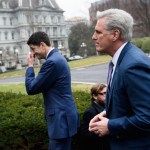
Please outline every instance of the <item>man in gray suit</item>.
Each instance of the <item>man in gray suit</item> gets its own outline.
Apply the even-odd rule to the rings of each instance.
[[[89,126],[89,130],[101,136],[110,135],[110,144],[111,150],[150,150],[150,86],[150,59],[138,48],[130,42],[132,37],[133,20],[132,16],[128,13],[122,10],[116,9],[110,9],[99,13],[98,19],[92,39],[95,40],[96,46],[96,50],[102,52],[109,54],[112,58],[113,70],[109,78],[108,87],[106,101],[106,111],[104,111],[95,117],[91,120]]]
[[[31,49],[31,53],[28,57],[28,64],[29,66],[26,71],[26,77],[25,82],[27,93],[31,95],[42,93],[44,98],[45,115],[47,121],[48,135],[50,139],[49,144],[49,150],[71,150],[71,137],[77,133],[77,129],[79,124],[78,114],[73,97],[71,87],[71,83],[70,70],[66,60],[58,51],[56,48],[51,47],[49,38],[47,34],[39,31],[32,34],[27,43]],[[34,69],[34,65],[35,57],[39,59],[46,59],[39,72],[37,76],[35,77]]]

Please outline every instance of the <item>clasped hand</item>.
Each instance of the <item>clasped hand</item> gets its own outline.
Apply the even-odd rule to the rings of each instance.
[[[108,123],[109,119],[107,118],[106,117],[106,112],[104,111],[94,117],[90,122],[89,125],[89,130],[90,132],[94,132],[94,133],[99,135],[101,137],[109,134]]]

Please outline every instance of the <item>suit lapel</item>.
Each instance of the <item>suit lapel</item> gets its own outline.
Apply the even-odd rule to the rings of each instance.
[[[118,72],[119,68],[120,68],[120,64],[123,59],[123,58],[128,50],[130,49],[131,45],[131,44],[129,41],[125,46],[120,54],[119,58],[118,59],[115,71],[113,77],[110,90],[111,91],[107,92],[107,96],[106,107],[107,112],[109,109],[109,107],[112,99],[112,95],[114,88],[114,84],[117,79],[118,75],[117,76]]]

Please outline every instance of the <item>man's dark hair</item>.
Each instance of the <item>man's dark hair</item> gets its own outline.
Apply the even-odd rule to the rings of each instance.
[[[43,42],[48,46],[50,46],[50,41],[48,36],[45,32],[39,31],[34,33],[33,33],[28,40],[27,43],[29,46],[31,44],[39,46],[41,42]]]

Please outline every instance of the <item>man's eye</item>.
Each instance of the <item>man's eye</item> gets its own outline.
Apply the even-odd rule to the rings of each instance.
[[[101,34],[101,32],[99,31],[94,31],[98,34]]]

